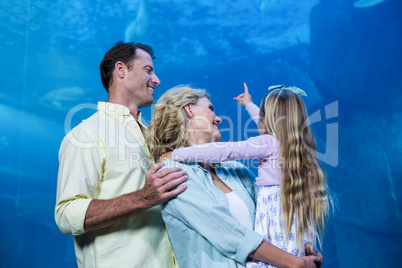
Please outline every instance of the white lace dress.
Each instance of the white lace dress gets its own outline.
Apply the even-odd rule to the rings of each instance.
[[[305,256],[305,249],[298,246],[296,239],[296,227],[295,222],[293,219],[291,232],[288,239],[286,239],[286,234],[285,227],[281,213],[280,192],[280,185],[274,185],[272,186],[259,186],[257,202],[255,225],[255,231],[264,236],[265,240],[266,240],[279,248],[292,254],[300,257]],[[247,268],[274,267],[265,263],[254,261],[247,262]],[[309,234],[309,240],[306,236],[304,239],[304,245],[309,241],[316,241],[315,233],[310,231]]]

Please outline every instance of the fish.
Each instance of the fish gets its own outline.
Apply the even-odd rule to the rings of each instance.
[[[148,5],[147,0],[141,0],[140,2],[135,20],[131,22],[125,31],[125,39],[124,37],[125,42],[133,42],[143,38],[147,33],[149,28],[149,9]]]
[[[76,101],[82,99],[82,97],[84,97],[86,92],[83,88],[75,86],[76,87],[65,87],[53,90],[49,92],[42,96],[39,100],[40,102],[50,104],[55,107],[60,108],[63,106],[63,102],[67,102]]]
[[[278,0],[261,0],[260,5],[260,9],[262,12],[266,12],[270,10],[277,4]]]
[[[359,8],[365,8],[374,6],[379,4],[387,0],[360,0],[358,1],[353,4],[354,7]]]

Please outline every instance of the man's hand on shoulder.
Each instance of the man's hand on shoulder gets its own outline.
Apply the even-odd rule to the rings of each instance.
[[[153,165],[150,170],[146,173],[145,184],[141,192],[142,197],[145,202],[151,207],[161,204],[167,200],[178,195],[186,190],[187,186],[185,185],[178,186],[188,180],[188,175],[181,168],[177,167],[172,168],[168,168],[158,171],[163,165],[163,163],[159,163]]]

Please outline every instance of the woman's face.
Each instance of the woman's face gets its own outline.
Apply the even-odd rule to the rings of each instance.
[[[221,118],[217,117],[214,111],[214,107],[208,98],[204,97],[199,99],[195,105],[190,105],[192,115],[191,122],[188,128],[188,134],[190,139],[193,144],[199,144],[218,141],[221,139],[221,135],[219,132],[218,125],[222,122]]]

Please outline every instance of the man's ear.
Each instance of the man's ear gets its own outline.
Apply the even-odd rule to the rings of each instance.
[[[115,65],[115,66],[114,70],[119,78],[122,79],[125,77],[127,69],[127,67],[123,62],[119,61],[117,61]]]
[[[183,107],[186,112],[187,118],[192,118],[194,116],[191,109],[191,104],[187,104]]]

